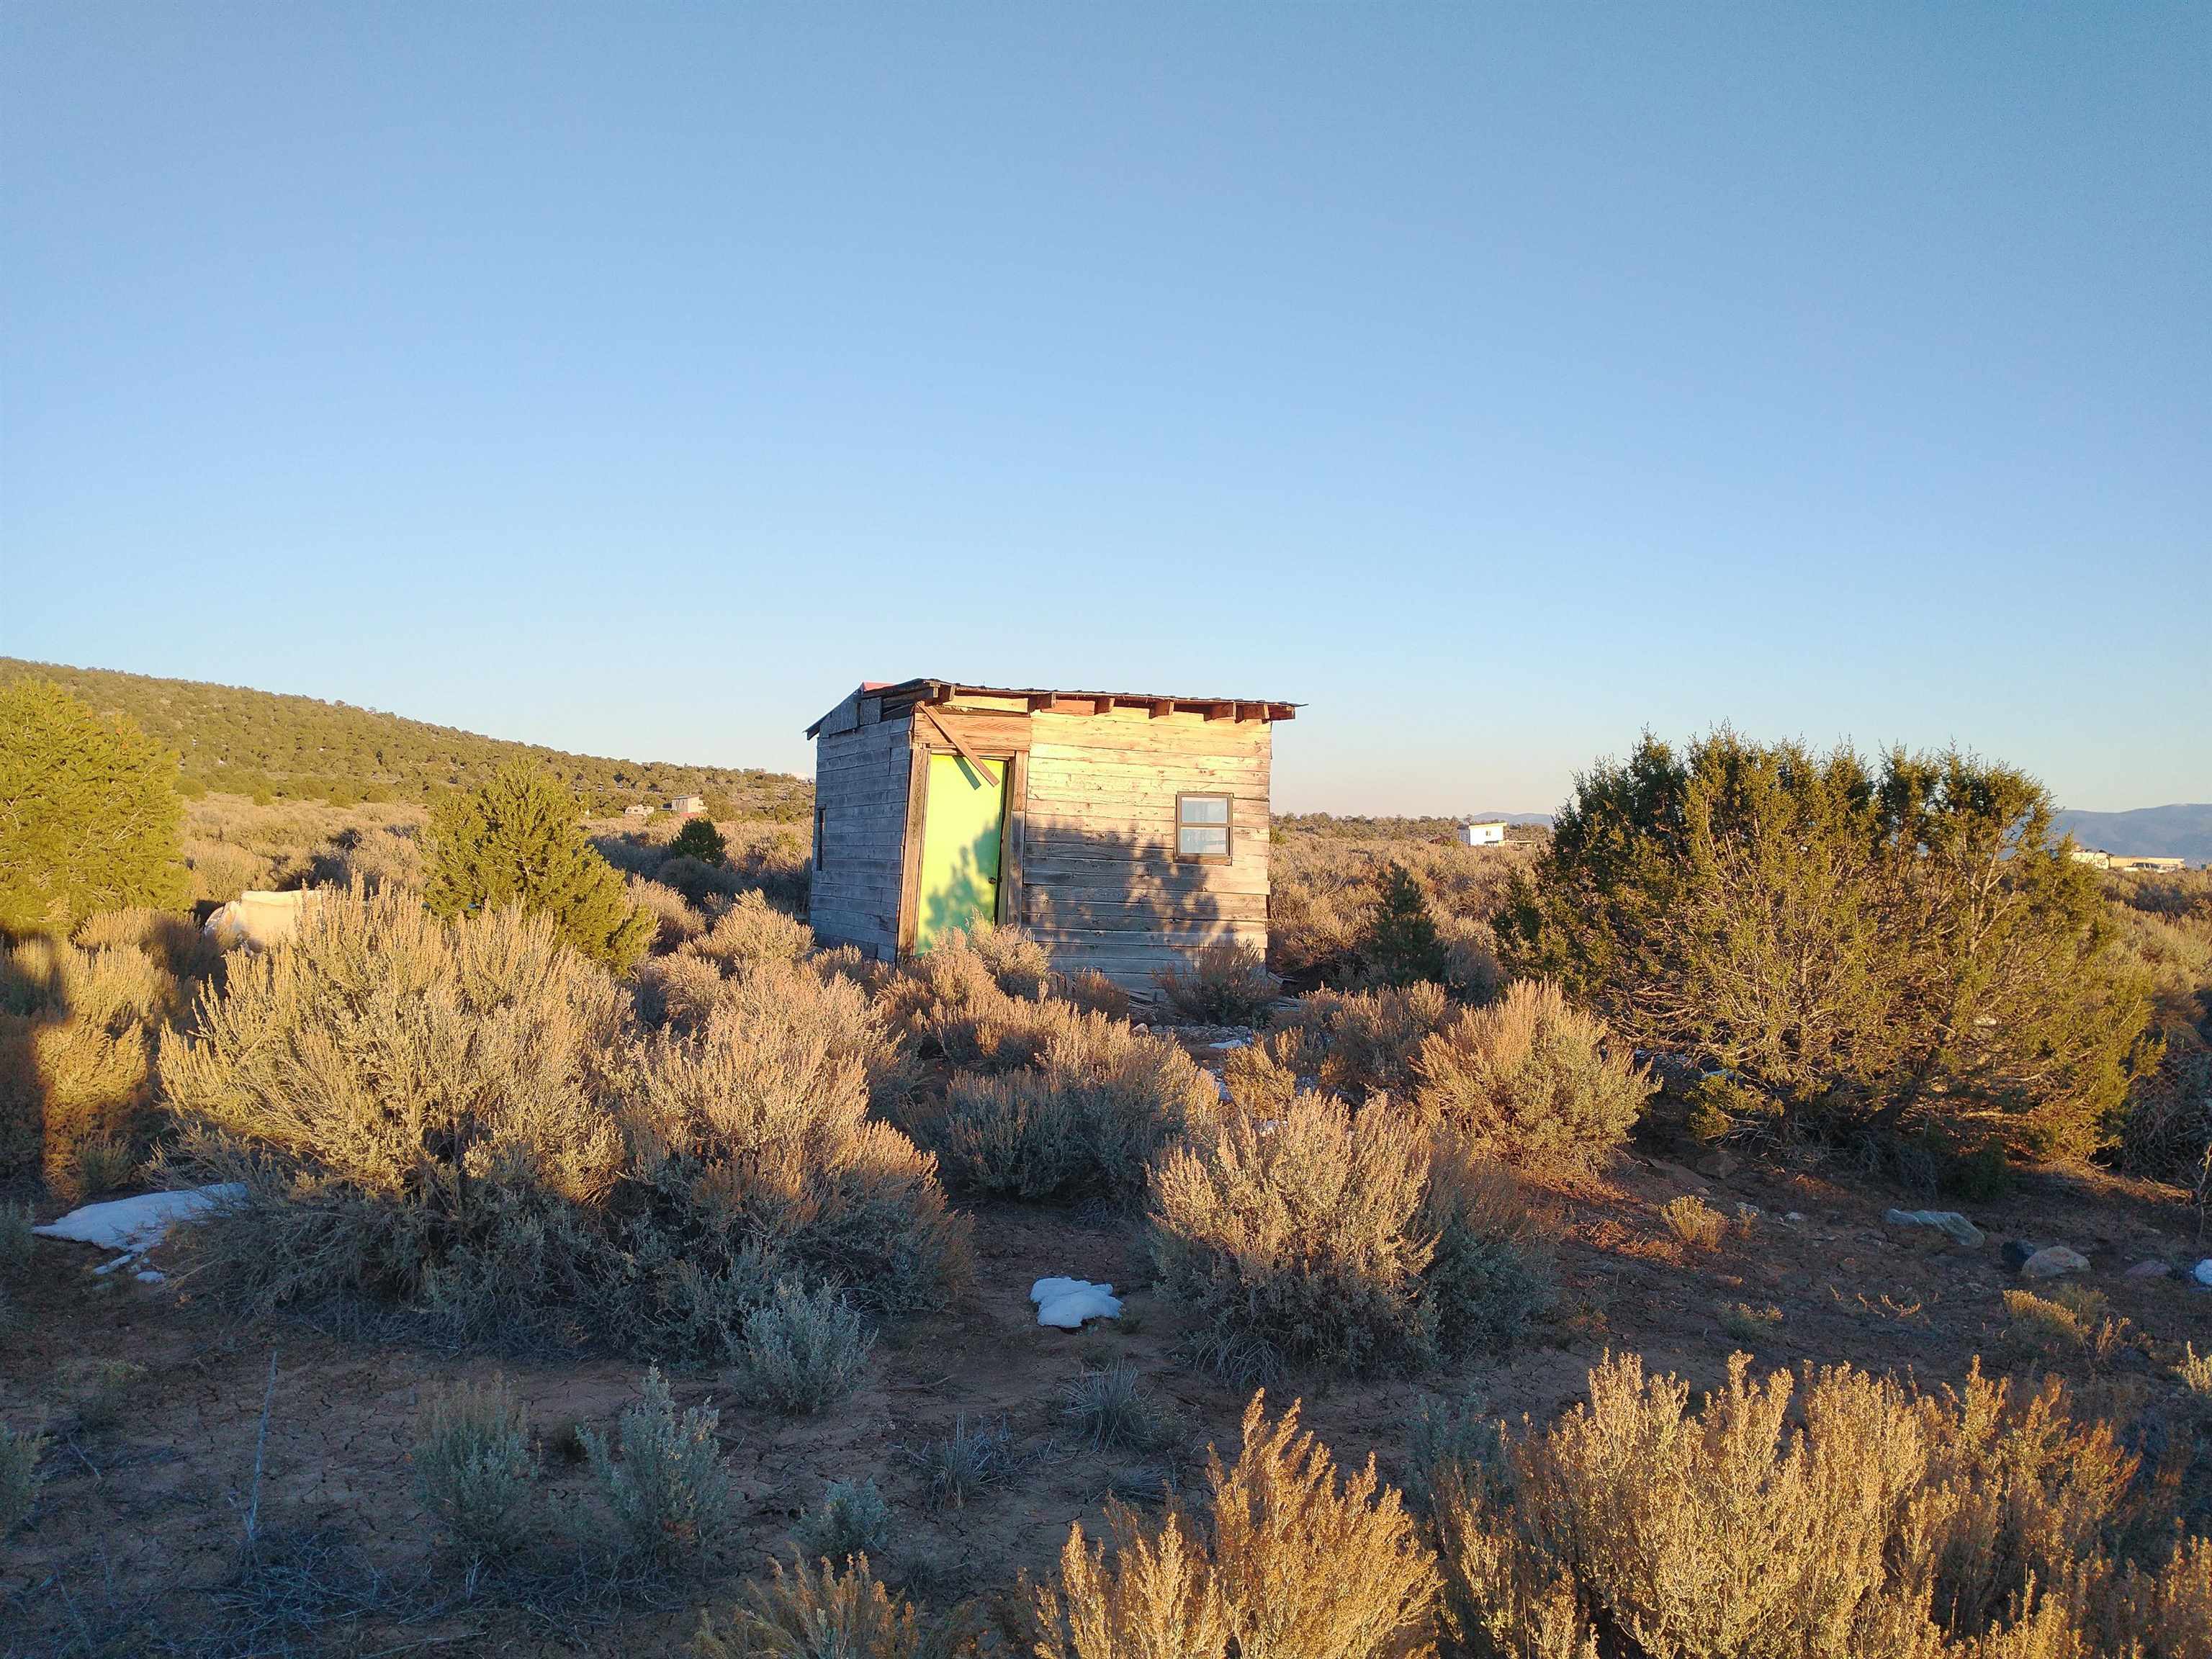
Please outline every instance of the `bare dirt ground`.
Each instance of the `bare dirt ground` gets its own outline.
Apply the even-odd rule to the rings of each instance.
[[[642,1655],[680,1652],[704,1603],[725,1601],[773,1555],[789,1555],[788,1529],[833,1477],[876,1479],[898,1520],[888,1575],[933,1601],[1007,1590],[1019,1571],[1048,1571],[1073,1520],[1094,1533],[1107,1494],[1199,1484],[1208,1440],[1231,1450],[1247,1393],[1176,1364],[1177,1319],[1149,1292],[1139,1224],[994,1205],[975,1208],[976,1288],[948,1312],[887,1326],[862,1393],[827,1416],[793,1420],[729,1403],[727,1384],[709,1371],[674,1376],[678,1404],[721,1401],[720,1435],[744,1496],[741,1537],[707,1579],[617,1595],[562,1577],[558,1551],[475,1573],[442,1552],[412,1489],[408,1453],[418,1403],[434,1384],[504,1370],[533,1412],[554,1505],[585,1488],[570,1426],[607,1428],[635,1394],[641,1367],[606,1358],[501,1358],[323,1334],[295,1322],[226,1327],[180,1279],[158,1286],[93,1274],[97,1252],[41,1240],[0,1358],[0,1418],[21,1428],[43,1421],[54,1442],[32,1524],[0,1547],[0,1650],[9,1654]],[[2122,1419],[2171,1395],[2168,1352],[2212,1350],[2212,1294],[2179,1279],[2126,1277],[2138,1261],[2196,1260],[2195,1216],[2160,1190],[2094,1175],[2030,1171],[2002,1202],[1960,1205],[1990,1236],[1974,1252],[1882,1224],[1904,1195],[1825,1172],[1689,1164],[1694,1147],[1650,1138],[1605,1181],[1540,1196],[1559,1222],[1557,1310],[1517,1353],[1442,1375],[1297,1383],[1310,1423],[1349,1465],[1373,1452],[1392,1470],[1422,1395],[1480,1390],[1498,1416],[1548,1418],[1578,1398],[1588,1366],[1607,1348],[1633,1350],[1704,1389],[1720,1380],[1732,1350],[1751,1349],[1761,1367],[1843,1362],[1955,1383],[1977,1354],[2003,1368],[2004,1290],[2020,1284],[2000,1255],[2007,1238],[2074,1246],[2131,1340],[2063,1362],[2087,1405]],[[1097,1454],[1060,1418],[1061,1388],[1085,1366],[1121,1359],[1139,1369],[1182,1424],[1170,1452]],[[935,1510],[908,1449],[1002,1414],[1018,1449],[1015,1472],[962,1508]],[[1032,1279],[1055,1273],[1109,1280],[1130,1291],[1125,1318],[1074,1334],[1038,1328],[1026,1295]],[[1692,1193],[1737,1221],[1710,1251],[1676,1241],[1660,1206]],[[270,1401],[258,1514],[259,1571],[240,1571],[264,1395]],[[141,1369],[101,1380],[115,1361]]]

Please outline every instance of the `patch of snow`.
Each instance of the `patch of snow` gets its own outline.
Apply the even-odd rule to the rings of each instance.
[[[137,1272],[134,1276],[137,1282],[150,1285],[157,1285],[166,1282],[166,1274],[158,1269],[146,1268]]]
[[[82,1206],[49,1224],[33,1228],[36,1235],[125,1253],[95,1271],[105,1273],[134,1261],[162,1242],[172,1224],[198,1220],[222,1206],[243,1200],[246,1192],[243,1185],[226,1183],[204,1188],[152,1193]]]
[[[2192,1270],[2192,1276],[2198,1285],[2212,1288],[2212,1256],[2198,1261]]]
[[[1030,1295],[1038,1308],[1038,1324],[1071,1330],[1079,1328],[1088,1319],[1118,1317],[1122,1303],[1112,1294],[1111,1284],[1095,1284],[1078,1279],[1056,1277],[1036,1279]]]

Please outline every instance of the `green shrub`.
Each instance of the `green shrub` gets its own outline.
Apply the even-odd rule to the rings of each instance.
[[[1188,970],[1161,970],[1153,978],[1168,1006],[1188,1021],[1217,1025],[1253,1025],[1265,1020],[1280,991],[1279,983],[1267,972],[1263,957],[1248,946],[1219,943],[1201,950]]]
[[[1539,1282],[1511,1230],[1495,1231],[1498,1200],[1483,1190],[1474,1163],[1377,1103],[1357,1115],[1328,1097],[1299,1094],[1271,1121],[1232,1112],[1216,1130],[1169,1150],[1157,1165],[1152,1188],[1151,1249],[1163,1291],[1188,1309],[1199,1325],[1196,1344],[1218,1368],[1261,1375],[1287,1362],[1363,1371],[1384,1364],[1420,1365],[1474,1341],[1503,1340],[1525,1318],[1524,1289]]]
[[[858,1385],[875,1340],[844,1293],[826,1285],[811,1292],[787,1282],[777,1286],[775,1300],[746,1317],[742,1346],[736,1357],[739,1388],[746,1398],[790,1415],[811,1414],[848,1398]]]
[[[981,1190],[1027,1200],[1132,1201],[1142,1192],[1149,1164],[1161,1145],[1212,1112],[1218,1091],[1205,1073],[1176,1043],[1126,1024],[1053,1006],[1040,1025],[1048,1035],[1034,1066],[1000,1077],[960,1075],[950,1085],[945,1116],[934,1134],[951,1176]]]
[[[936,1620],[926,1618],[903,1596],[892,1596],[873,1576],[866,1555],[860,1555],[844,1571],[825,1563],[818,1573],[799,1559],[787,1576],[781,1563],[771,1563],[771,1580],[747,1583],[743,1601],[718,1617],[705,1612],[692,1650],[699,1659],[947,1659],[975,1651],[967,1620],[957,1612]]]
[[[931,1504],[937,1508],[964,1508],[967,1500],[1005,1480],[1015,1462],[1012,1434],[1004,1417],[969,1428],[963,1415],[957,1417],[952,1436],[926,1444],[914,1459],[927,1486]]]
[[[690,858],[709,866],[719,865],[726,860],[727,850],[724,837],[711,819],[696,816],[685,821],[671,842],[669,850],[672,856]]]
[[[1403,1459],[1407,1473],[1404,1491],[1408,1499],[1425,1510],[1431,1507],[1438,1487],[1448,1477],[1487,1468],[1500,1449],[1503,1424],[1490,1409],[1486,1395],[1477,1387],[1455,1398],[1423,1394],[1408,1421]]]
[[[2128,1060],[2148,1015],[2143,987],[2112,955],[2113,925],[2094,872],[2053,836],[2048,794],[2026,775],[1960,753],[1884,755],[1877,769],[1846,746],[1820,756],[1794,744],[1759,744],[1723,729],[1680,755],[1648,735],[1626,764],[1603,763],[1580,779],[1535,878],[1522,881],[1503,943],[1516,975],[1553,977],[1638,1047],[1704,1056],[1741,1075],[1815,1129],[1923,1123],[2002,1133],[2024,1152],[2078,1158],[2099,1146],[2126,1088]]]
[[[514,905],[549,919],[563,942],[592,960],[622,972],[635,963],[657,932],[657,918],[631,903],[620,875],[592,848],[579,824],[577,803],[563,786],[541,769],[520,762],[507,764],[476,789],[448,797],[436,808],[432,823],[425,900],[434,913],[447,919],[492,912]]]
[[[130,719],[101,714],[48,679],[22,678],[0,684],[0,930],[16,934],[45,931],[65,936],[89,914],[134,906],[179,910],[188,900],[189,883],[181,853],[182,806],[174,792],[175,757],[155,745]]]
[[[21,1434],[0,1422],[0,1539],[3,1539],[28,1518],[42,1476],[38,1466],[50,1442],[46,1436]]]
[[[1538,1170],[1590,1170],[1601,1167],[1623,1146],[1656,1085],[1620,1045],[1608,1043],[1602,1024],[1570,1006],[1555,985],[1526,981],[1515,983],[1497,1004],[1464,1012],[1423,1042],[1416,1064],[1419,1107],[1424,1113],[1454,1127],[1492,1158]]]
[[[891,1547],[892,1514],[872,1479],[857,1482],[834,1480],[828,1484],[822,1502],[805,1516],[792,1535],[803,1558],[842,1563],[856,1556],[882,1553]]]
[[[1489,1159],[1449,1131],[1431,1135],[1430,1163],[1420,1217],[1420,1226],[1436,1243],[1423,1279],[1423,1292],[1439,1352],[1449,1358],[1478,1351],[1502,1354],[1520,1341],[1533,1322],[1553,1301],[1549,1226],[1524,1202],[1510,1168]]]
[[[495,1377],[487,1385],[464,1384],[434,1393],[420,1414],[412,1459],[416,1491],[425,1506],[463,1550],[483,1555],[511,1547],[520,1540],[537,1469],[527,1413],[503,1377]]]
[[[1441,983],[1447,969],[1447,953],[1421,886],[1404,865],[1394,861],[1387,866],[1381,881],[1376,905],[1359,946],[1366,977],[1376,983],[1401,988],[1420,982]]]
[[[1097,1449],[1146,1449],[1160,1443],[1167,1423],[1140,1374],[1125,1362],[1117,1360],[1104,1367],[1087,1368],[1064,1387],[1061,1415]]]
[[[663,1569],[689,1565],[714,1552],[733,1526],[738,1494],[715,1437],[720,1414],[708,1404],[678,1413],[665,1381],[656,1367],[646,1373],[640,1402],[623,1410],[618,1419],[615,1448],[590,1429],[579,1430],[594,1486],[613,1521],[615,1551],[618,1557],[648,1560]]]

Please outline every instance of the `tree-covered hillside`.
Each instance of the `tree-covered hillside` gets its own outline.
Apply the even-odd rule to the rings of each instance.
[[[179,788],[186,795],[218,791],[263,799],[321,799],[342,805],[364,800],[422,800],[447,789],[476,786],[509,759],[526,758],[543,764],[566,782],[592,811],[614,811],[635,800],[661,805],[677,795],[700,793],[718,817],[805,817],[811,788],[800,778],[751,769],[713,768],[581,756],[471,733],[341,703],[246,689],[0,658],[0,684],[33,676],[55,680],[100,711],[125,714],[179,757]]]

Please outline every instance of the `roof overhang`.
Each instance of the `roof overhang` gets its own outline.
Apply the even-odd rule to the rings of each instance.
[[[1083,715],[1106,714],[1119,708],[1141,710],[1156,718],[1179,713],[1200,713],[1208,720],[1274,721],[1293,720],[1298,704],[1278,700],[1148,693],[994,687],[925,678],[890,684],[867,682],[806,728],[805,736],[815,738],[845,702],[863,697],[880,700],[885,716],[921,705],[941,705],[965,699],[1021,700],[1030,713],[1048,712]]]

